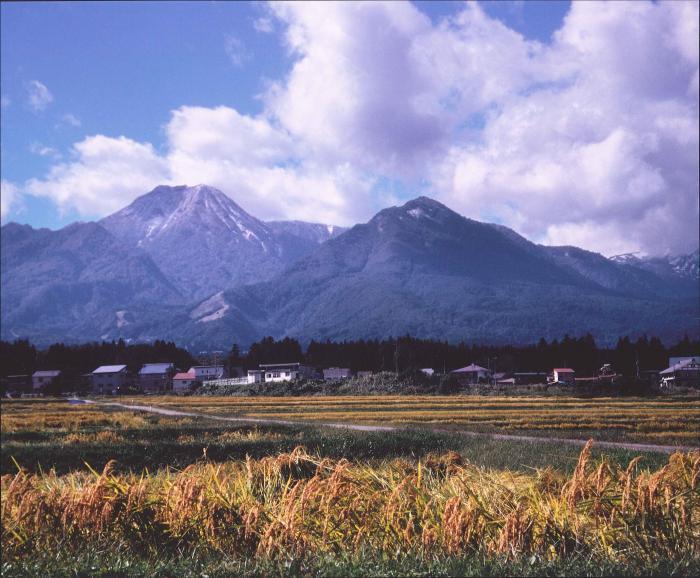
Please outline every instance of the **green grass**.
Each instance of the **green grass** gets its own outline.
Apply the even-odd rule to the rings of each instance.
[[[369,553],[349,557],[341,555],[330,557],[283,558],[275,560],[255,558],[236,558],[208,553],[185,556],[158,555],[154,556],[136,554],[127,547],[107,543],[103,548],[88,548],[55,552],[36,552],[32,557],[5,563],[1,567],[2,576],[17,578],[34,578],[38,576],[75,577],[165,578],[194,577],[222,578],[231,576],[250,577],[288,576],[293,577],[305,577],[312,576],[362,578],[369,576],[401,577],[418,576],[607,576],[697,576],[700,572],[700,561],[690,560],[680,564],[661,561],[639,565],[598,560],[584,556],[572,555],[568,560],[547,561],[538,557],[502,558],[485,558],[480,556],[424,558],[409,556],[394,558],[377,557]]]

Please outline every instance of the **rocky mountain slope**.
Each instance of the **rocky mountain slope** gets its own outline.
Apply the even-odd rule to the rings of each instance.
[[[212,187],[199,185],[194,187],[180,186],[176,187],[160,186],[137,199],[127,207],[103,219],[100,224],[128,246],[141,248],[155,260],[162,271],[178,288],[183,294],[193,299],[206,297],[222,289],[240,284],[251,284],[272,278],[286,266],[309,252],[332,235],[332,227],[300,222],[267,224],[250,215],[224,193]]]

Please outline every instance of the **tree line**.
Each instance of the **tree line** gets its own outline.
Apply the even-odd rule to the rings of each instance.
[[[99,366],[122,364],[126,365],[129,371],[136,373],[144,363],[173,362],[176,367],[188,369],[197,362],[196,358],[186,350],[169,341],[157,340],[151,343],[128,344],[122,339],[116,341],[75,344],[56,343],[45,349],[39,349],[27,340],[0,341],[0,376],[31,374],[35,371],[55,369],[61,370],[67,378],[73,378],[91,372]]]
[[[580,338],[566,336],[562,339],[548,342],[543,338],[536,344],[521,346],[468,344],[464,342],[453,344],[443,341],[419,339],[409,336],[381,340],[327,341],[311,341],[305,350],[297,340],[290,338],[276,340],[269,336],[251,345],[247,353],[242,354],[238,346],[234,344],[225,361],[229,367],[255,368],[261,363],[283,363],[297,361],[316,367],[348,367],[353,370],[404,372],[424,368],[431,368],[440,373],[446,372],[474,363],[497,372],[524,372],[549,371],[555,367],[570,367],[583,376],[593,376],[603,364],[610,363],[617,372],[632,378],[643,371],[665,369],[671,356],[695,355],[700,351],[700,341],[685,337],[675,345],[667,346],[658,338],[643,336],[634,341],[627,337],[620,338],[615,347],[598,347],[592,335],[588,334]]]
[[[354,371],[391,371],[399,373],[430,367],[440,374],[473,363],[498,372],[550,371],[554,367],[571,367],[581,376],[592,375],[605,363],[610,363],[618,373],[632,378],[641,371],[667,368],[669,357],[699,354],[700,340],[685,337],[676,344],[667,347],[659,338],[643,336],[635,340],[625,337],[620,338],[615,347],[599,347],[590,334],[579,338],[566,336],[560,340],[547,341],[542,338],[538,343],[524,346],[471,344],[421,339],[409,336],[379,340],[327,341],[311,341],[305,348],[294,338],[275,339],[267,337],[251,345],[246,352],[234,344],[222,361],[232,370],[236,368],[253,369],[264,363],[300,362],[315,367],[348,367]],[[198,359],[185,349],[169,341],[157,340],[152,343],[127,344],[123,340],[75,345],[58,343],[41,350],[26,340],[0,341],[0,376],[30,374],[39,369],[60,369],[69,377],[90,373],[100,365],[124,364],[134,373],[145,363],[171,362],[183,370],[207,359]]]

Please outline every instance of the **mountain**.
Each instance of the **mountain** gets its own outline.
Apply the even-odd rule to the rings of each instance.
[[[603,287],[622,294],[644,298],[674,297],[683,296],[691,297],[697,294],[698,287],[697,270],[694,278],[685,272],[678,272],[670,268],[663,271],[643,266],[642,262],[608,259],[599,254],[571,246],[555,247],[539,246],[546,252],[562,267],[577,273]]]
[[[98,223],[75,223],[57,231],[9,223],[1,228],[1,283],[2,291],[1,310],[3,339],[28,335],[38,342],[50,340],[83,340],[97,338],[113,327],[125,327],[130,324],[134,308],[146,308],[155,302],[165,307],[183,303],[183,297],[164,275],[149,256],[140,250],[127,248]]]
[[[697,281],[700,276],[700,250],[697,250],[691,254],[660,257],[638,257],[633,254],[624,254],[611,257],[611,261],[620,264],[625,265],[650,272],[663,279],[685,279],[689,281]]]
[[[266,224],[274,233],[291,263],[310,253],[320,244],[339,235],[348,229],[343,227],[298,221],[268,221]]]
[[[225,348],[236,342],[244,346],[267,335],[296,337],[300,340],[378,338],[407,334],[452,341],[518,343],[592,333],[600,344],[611,344],[621,335],[655,334],[668,341],[699,333],[698,254],[645,260],[634,257],[611,259],[574,247],[550,247],[534,244],[506,227],[470,220],[426,196],[383,210],[366,223],[346,229],[295,221],[263,222],[250,215],[220,191],[206,186],[159,187],[99,223],[77,223],[55,232],[11,223],[2,227],[2,338],[25,336],[42,345],[52,341],[126,338],[135,340],[172,339],[192,349]]]
[[[303,340],[377,338],[408,333],[422,337],[483,342],[531,342],[543,336],[549,339],[590,332],[602,343],[612,343],[619,335],[649,333],[673,340],[687,333],[698,334],[698,283],[674,296],[659,288],[665,281],[644,270],[620,265],[601,256],[574,248],[549,248],[533,244],[507,228],[466,219],[436,201],[423,197],[382,211],[367,223],[359,225],[328,241],[269,282],[222,292],[216,299],[216,314],[198,315],[193,308],[190,325],[179,328],[179,335],[186,343],[190,334],[203,342],[222,343],[244,323],[248,334],[298,337]],[[255,316],[247,316],[245,303],[255,303]]]
[[[182,293],[193,299],[206,297],[222,289],[241,284],[251,284],[272,278],[295,260],[305,255],[332,234],[327,226],[300,222],[267,224],[250,215],[224,193],[212,187],[199,185],[194,187],[182,186],[160,186],[138,198],[127,207],[101,220],[100,224],[128,246],[142,249],[153,258],[163,272]]]

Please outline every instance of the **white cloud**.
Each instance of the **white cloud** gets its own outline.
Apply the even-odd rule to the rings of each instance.
[[[254,29],[258,32],[268,34],[272,33],[274,30],[274,26],[271,18],[267,17],[260,17],[254,20],[253,25]]]
[[[52,94],[44,84],[37,80],[33,80],[26,83],[27,102],[31,110],[37,113],[43,111],[52,103],[54,99]]]
[[[45,157],[50,157],[56,159],[60,158],[60,154],[55,148],[48,146],[42,144],[38,142],[34,142],[29,145],[29,150],[34,154]]]
[[[637,250],[649,253],[684,252],[698,247],[698,96],[693,94],[693,80],[697,75],[697,4],[694,18],[676,6],[684,3],[650,4],[640,2],[597,5],[575,2],[552,46],[538,57],[551,84],[538,85],[509,97],[499,108],[490,112],[478,140],[454,145],[443,163],[433,168],[433,183],[441,198],[473,218],[495,217],[530,237],[549,243],[576,244],[608,254]]]
[[[9,181],[2,179],[0,182],[0,221],[5,222],[10,214],[16,212],[21,205],[21,194],[18,186]]]
[[[276,128],[265,119],[245,116],[230,108],[183,107],[174,111],[165,129],[167,148],[159,155],[151,144],[136,142],[125,137],[111,138],[100,135],[89,137],[75,145],[72,160],[54,166],[44,180],[33,179],[24,185],[27,193],[52,199],[63,210],[70,208],[87,217],[101,217],[123,207],[135,198],[159,184],[205,183],[218,187],[258,217],[267,219],[291,217],[347,224],[353,219],[364,217],[363,208],[371,204],[370,192],[374,182],[347,164],[320,167],[295,156],[296,148],[288,134]]]
[[[135,198],[159,184],[168,181],[167,165],[150,144],[137,142],[125,137],[114,138],[98,135],[88,137],[73,146],[74,160],[54,165],[45,179],[30,179],[24,186],[25,192],[31,195],[50,198],[63,210],[74,208],[84,216],[101,216],[122,208]]]
[[[229,34],[224,38],[224,48],[227,55],[232,64],[237,67],[242,67],[245,62],[249,57],[249,55],[242,41],[236,36]]]
[[[61,116],[61,124],[73,127],[80,127],[82,123],[78,117],[71,113],[67,113]]]
[[[181,107],[172,112],[161,154],[151,144],[94,135],[75,145],[74,160],[56,165],[44,180],[32,180],[26,190],[53,198],[61,206],[73,206],[85,215],[104,215],[160,183],[209,183],[222,189],[254,214],[263,218],[301,218],[346,224],[365,219],[395,196],[385,183],[401,183],[405,191],[428,191],[459,212],[480,219],[495,219],[540,242],[575,244],[607,254],[638,249],[648,253],[680,252],[696,248],[698,234],[698,3],[575,3],[550,44],[529,41],[470,2],[457,15],[434,24],[411,3],[271,3],[267,15],[282,27],[293,62],[290,72],[265,94],[265,111],[255,118],[230,108]],[[232,36],[233,63],[244,47]]]

